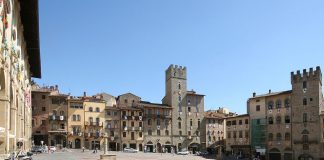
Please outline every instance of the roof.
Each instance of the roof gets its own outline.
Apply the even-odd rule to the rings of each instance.
[[[53,95],[48,95],[51,97],[68,97],[70,95],[64,94],[57,94]]]
[[[222,119],[226,117],[224,114],[213,112],[205,112],[204,115],[205,118],[215,118]]]
[[[132,93],[129,92],[118,96],[116,99],[117,100],[119,100],[119,98],[126,95],[130,95],[138,98],[141,99],[140,97]]]
[[[206,96],[202,94],[198,94],[194,91],[187,91],[187,94],[190,95],[202,96]]]
[[[233,119],[243,117],[249,116],[249,114],[240,114],[242,115],[238,115],[225,118],[227,119],[231,119],[232,118]]]
[[[257,95],[254,97],[249,98],[252,99],[264,97],[275,96],[276,95],[287,94],[292,93],[292,90],[287,90],[287,91],[273,92],[265,94]]]
[[[26,41],[26,46],[30,68],[31,76],[37,78],[41,78],[41,70],[40,49],[39,30],[38,1],[39,0],[19,0],[21,9],[20,11],[21,19],[24,29],[24,38]]]
[[[146,101],[140,101],[141,104],[146,104],[151,106],[148,107],[158,107],[171,108],[171,107],[165,104],[153,103]]]

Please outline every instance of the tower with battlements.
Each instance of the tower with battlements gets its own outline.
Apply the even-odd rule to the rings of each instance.
[[[320,154],[321,142],[321,138],[322,136],[320,126],[320,117],[319,113],[322,103],[323,99],[322,90],[322,74],[319,65],[316,69],[310,68],[308,72],[305,68],[302,73],[298,69],[297,73],[291,72],[291,79],[292,89],[291,100],[292,127],[292,139],[293,159],[319,159]]]
[[[175,147],[176,151],[183,150],[189,150],[193,152],[197,151],[201,149],[200,132],[200,124],[203,120],[204,104],[204,95],[196,94],[196,91],[187,91],[187,72],[186,67],[170,65],[166,71],[166,77],[165,82],[166,90],[165,88],[166,94],[163,100],[163,104],[167,104],[167,105],[172,107],[172,122],[171,126],[172,144]]]

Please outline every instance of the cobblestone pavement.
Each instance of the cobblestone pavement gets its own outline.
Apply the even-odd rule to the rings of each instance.
[[[161,153],[142,153],[144,152],[134,153],[114,152],[110,151],[109,154],[114,154],[117,156],[117,160],[201,160],[216,159],[214,158],[205,158],[200,156],[192,155],[177,155],[175,154],[173,155],[169,153],[165,153],[161,155]],[[47,154],[49,153],[44,153],[36,155],[33,155],[33,159],[36,160],[99,160],[100,158],[100,154],[104,154],[102,153],[104,152],[92,153],[92,151],[86,150],[84,153],[80,150],[69,150],[65,152],[57,151],[58,152]]]

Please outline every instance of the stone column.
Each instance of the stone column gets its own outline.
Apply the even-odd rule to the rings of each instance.
[[[105,136],[104,139],[104,155],[108,154],[108,137]]]

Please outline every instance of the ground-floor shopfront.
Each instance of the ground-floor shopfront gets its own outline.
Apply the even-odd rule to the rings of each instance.
[[[54,146],[58,147],[58,149],[64,148],[67,147],[68,143],[67,138],[67,133],[65,132],[50,132],[49,130],[49,134],[48,143],[50,146]]]

